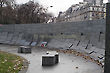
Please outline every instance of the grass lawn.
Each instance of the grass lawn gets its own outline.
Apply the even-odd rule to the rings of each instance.
[[[18,56],[8,53],[0,51],[0,73],[18,73],[22,68],[23,70],[23,59]]]

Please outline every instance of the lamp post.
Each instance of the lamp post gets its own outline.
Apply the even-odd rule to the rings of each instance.
[[[105,60],[104,73],[110,73],[110,0],[108,0],[108,3],[106,5],[106,39],[105,42],[106,40],[105,45]]]

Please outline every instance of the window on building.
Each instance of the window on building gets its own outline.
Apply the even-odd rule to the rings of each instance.
[[[87,19],[87,15],[86,16],[85,14],[84,19]]]
[[[97,11],[99,11],[99,8],[97,8]]]
[[[94,7],[92,8],[93,10],[94,12]]]
[[[94,16],[94,13],[92,13],[92,16]]]
[[[101,17],[104,17],[104,14],[101,14]]]
[[[90,10],[93,10],[92,6],[91,8],[90,6]]]

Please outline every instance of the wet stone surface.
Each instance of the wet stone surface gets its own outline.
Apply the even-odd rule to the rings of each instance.
[[[30,63],[29,62],[29,67],[26,73],[62,73],[60,72],[65,73],[104,73],[102,72],[103,70],[103,69],[95,63],[94,63],[90,61],[88,61],[80,57],[76,56],[72,54],[59,53],[59,63],[57,65],[45,67],[42,66],[42,55],[46,53],[46,51],[50,51],[49,50],[44,48],[45,49],[41,48],[33,48],[32,50],[32,54],[19,54],[17,53],[18,47],[18,46],[1,45],[0,45],[0,50],[16,54],[23,57],[29,61]]]

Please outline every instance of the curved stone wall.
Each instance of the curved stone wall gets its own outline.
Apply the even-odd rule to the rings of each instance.
[[[105,47],[105,20],[94,20],[96,21],[92,21],[76,22],[71,22],[59,23],[41,24],[13,24],[0,26],[0,42],[1,44],[18,45],[28,45],[33,46],[37,45],[40,46],[42,42],[47,42],[47,47],[50,48],[67,49],[74,49],[80,52],[85,52],[95,59],[104,63]]]
[[[85,40],[89,42],[88,43],[92,44],[92,46],[95,46],[99,48],[104,49],[105,47],[105,21],[104,19],[102,20],[98,20],[90,21],[72,22],[58,23],[42,24],[13,24],[0,26],[0,42],[2,43],[17,44],[24,45],[28,45],[32,43],[32,42],[36,42],[37,40],[37,43],[41,41],[45,41],[49,42],[51,40],[49,39],[58,38],[63,38],[67,39],[71,38],[76,39],[81,42],[83,41],[81,40]],[[12,40],[11,41],[11,42],[8,41]]]
[[[96,20],[92,21],[88,21],[74,22],[69,22],[57,23],[43,24],[12,24],[8,25],[0,26],[0,31],[4,32],[2,31],[7,32],[7,31],[10,32],[21,32],[35,34],[35,33],[40,34],[61,34],[59,33],[68,34],[79,33],[90,34],[88,33],[93,34],[91,33],[95,34],[99,34],[100,32],[105,33],[105,20]]]

